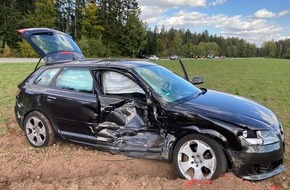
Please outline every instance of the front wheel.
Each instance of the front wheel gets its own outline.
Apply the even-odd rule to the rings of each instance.
[[[55,140],[54,135],[54,131],[50,123],[46,117],[42,114],[39,112],[34,111],[28,114],[25,119],[24,124],[24,131],[27,139],[32,146],[37,148],[41,147],[45,147],[50,145],[54,143]]]
[[[206,180],[215,179],[227,171],[227,160],[225,155],[220,145],[213,139],[204,135],[198,134],[190,134],[180,139],[177,143],[174,149],[173,156],[173,164],[178,174],[181,178],[185,179]]]

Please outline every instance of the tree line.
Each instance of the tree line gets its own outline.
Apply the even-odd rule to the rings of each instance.
[[[290,59],[290,39],[275,41],[269,41],[265,42],[259,47],[240,38],[234,37],[225,38],[220,36],[209,34],[207,30],[200,33],[193,32],[187,29],[166,29],[165,26],[152,28],[148,27],[140,18],[141,12],[137,0],[23,0],[19,1],[15,0],[0,0],[0,57],[6,57],[13,56],[32,57],[37,56],[27,43],[20,40],[17,36],[15,30],[23,28],[38,27],[42,27],[53,28],[70,34],[79,45],[86,57],[136,57],[154,54],[163,57],[167,57],[174,54],[184,57],[205,57],[209,55],[215,56],[238,57],[260,57],[283,58]]]

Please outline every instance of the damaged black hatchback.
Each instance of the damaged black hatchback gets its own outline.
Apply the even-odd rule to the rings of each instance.
[[[15,115],[18,123],[23,130],[30,144],[34,147],[43,147],[51,145],[57,137],[72,142],[92,146],[100,150],[136,157],[158,159],[172,162],[179,176],[186,179],[213,179],[217,178],[229,169],[238,176],[250,180],[261,180],[278,174],[284,171],[283,158],[285,140],[282,126],[273,112],[258,103],[241,97],[202,88],[198,88],[188,81],[168,70],[153,63],[137,61],[105,60],[85,60],[80,50],[70,36],[59,31],[41,28],[18,30],[19,35],[27,40],[31,45],[45,61],[45,65],[38,68],[19,85],[20,93],[16,96]],[[198,83],[198,79],[193,82]]]

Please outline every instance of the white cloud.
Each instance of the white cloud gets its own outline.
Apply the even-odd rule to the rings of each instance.
[[[156,18],[157,20],[161,14],[162,15],[166,10],[166,9],[161,8],[157,6],[140,6],[141,12],[141,19],[144,20],[149,23],[156,22]],[[147,21],[150,20],[150,22]]]
[[[266,9],[261,9],[255,12],[252,17],[250,16],[244,16],[240,15],[230,16],[223,14],[219,14],[211,15],[195,11],[188,11],[193,7],[198,7],[215,6],[226,3],[228,0],[212,0],[208,1],[204,0],[139,0],[139,4],[141,9],[141,19],[148,24],[148,26],[152,28],[156,25],[160,29],[162,25],[168,29],[172,27],[178,29],[189,29],[193,32],[199,32],[202,30],[214,30],[211,34],[226,37],[237,37],[242,38],[249,42],[261,45],[262,42],[272,40],[272,39],[277,40],[285,38],[279,34],[285,29],[278,25],[270,24],[267,20],[267,18],[276,18],[285,16],[290,13],[290,9],[276,13],[270,11]]]
[[[279,34],[283,29],[282,27],[274,25],[269,25],[265,20],[261,19],[244,19],[240,17],[241,18],[233,19],[234,23],[231,24],[227,23],[221,27],[219,27],[219,35],[226,37],[230,36],[242,38],[251,43],[254,43],[260,46],[262,42],[267,41],[274,39],[280,39],[280,35]]]
[[[278,13],[278,17],[281,17],[285,16],[290,13],[290,10],[286,10],[284,11],[280,11],[282,12]]]
[[[278,13],[274,13],[265,9],[261,9],[261,10],[256,11],[254,15],[254,17],[259,18],[268,18],[281,17],[285,16],[290,13],[290,10],[288,10],[282,11]]]
[[[169,10],[174,9],[181,7],[205,7],[206,5],[206,0],[139,0],[138,3],[141,10],[141,13],[140,18],[144,21],[150,25],[151,24],[155,22],[156,20],[161,18],[164,13]],[[226,1],[224,0],[216,0],[219,1]]]
[[[197,12],[190,12],[180,11],[180,12],[169,18],[166,18],[158,22],[162,25],[171,27],[172,26],[180,27],[187,26],[192,26],[203,25],[207,25],[207,21],[204,18],[208,15]]]
[[[139,2],[138,2],[140,6],[157,6],[165,8],[171,8],[175,6],[187,6],[192,7],[205,6],[206,4],[206,0],[139,0]]]
[[[261,10],[256,11],[254,15],[256,18],[271,18],[276,16],[276,14],[265,9],[261,9]]]
[[[176,6],[176,5],[179,6],[188,6],[192,7],[205,6],[206,4],[206,0],[167,0],[171,3]]]
[[[283,29],[282,27],[275,25],[271,25],[266,22],[266,20],[257,18],[250,18],[246,19],[240,15],[233,16],[231,17],[223,14],[211,15],[205,14],[198,12],[191,12],[181,11],[170,17],[160,19],[157,25],[159,26],[163,25],[167,28],[172,27],[178,29],[182,28],[185,29],[190,29],[193,33],[195,28],[202,27],[205,29],[214,28],[218,31],[217,35],[220,35],[226,38],[229,37],[237,37],[242,38],[246,40],[251,43],[256,43],[258,46],[262,42],[274,39],[280,39],[279,34]]]
[[[216,0],[214,1],[209,3],[210,6],[216,6],[220,4],[224,4],[227,0]]]

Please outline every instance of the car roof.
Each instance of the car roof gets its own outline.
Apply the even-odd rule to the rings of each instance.
[[[133,60],[122,60],[106,59],[96,60],[98,59],[94,59],[92,60],[85,60],[73,61],[62,63],[56,63],[51,65],[45,66],[44,67],[87,67],[103,67],[114,68],[127,69],[137,67],[152,66],[157,64],[145,61]]]

